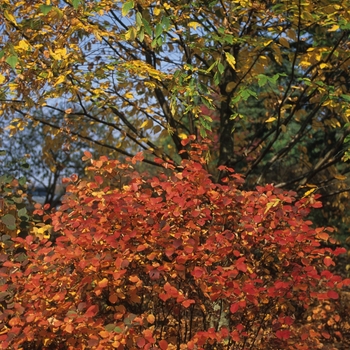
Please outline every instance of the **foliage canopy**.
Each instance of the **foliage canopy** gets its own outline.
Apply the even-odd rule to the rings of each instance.
[[[14,239],[15,244],[3,243],[0,296],[4,311],[0,316],[3,329],[0,341],[1,348],[106,349],[275,349],[308,349],[335,342],[342,336],[338,329],[345,321],[334,308],[339,299],[342,287],[349,285],[350,281],[332,273],[328,268],[334,264],[333,256],[345,252],[344,248],[333,249],[320,245],[330,240],[331,228],[313,228],[311,221],[305,219],[311,208],[321,206],[315,196],[296,201],[293,192],[286,192],[269,185],[253,191],[241,191],[242,177],[225,168],[231,175],[221,184],[214,184],[204,167],[204,159],[182,161],[183,170],[170,177],[164,174],[148,179],[133,170],[133,163],[143,158],[140,154],[124,164],[102,157],[91,162],[93,181],[81,181],[75,176],[65,180],[68,192],[59,210],[47,216],[43,208],[37,205],[35,213],[51,219],[54,230],[60,234],[54,245],[45,239],[39,241],[31,236]],[[322,318],[313,317],[313,323],[302,322],[306,312],[314,314],[310,306],[328,301],[328,314]],[[118,187],[116,181],[120,176],[130,178],[129,184]],[[323,320],[334,320],[331,328]],[[18,245],[23,249],[20,253],[16,252]],[[84,158],[91,158],[87,151]]]
[[[148,151],[145,161],[154,164],[152,155],[177,162],[182,149],[181,139],[191,134],[212,139],[213,146],[208,155],[212,163],[233,167],[249,177],[247,184],[273,182],[278,186],[299,189],[308,183],[316,184],[328,194],[347,190],[345,180],[347,171],[340,159],[347,160],[348,120],[350,114],[348,37],[350,26],[349,1],[218,1],[204,2],[195,0],[189,3],[182,1],[52,1],[49,5],[37,0],[29,3],[8,0],[2,2],[2,45],[0,69],[2,111],[10,122],[12,132],[25,128],[29,119],[48,125],[57,140],[65,133],[130,157],[142,149]],[[41,108],[46,111],[41,117],[34,111]],[[64,116],[58,119],[52,116],[58,111]]]

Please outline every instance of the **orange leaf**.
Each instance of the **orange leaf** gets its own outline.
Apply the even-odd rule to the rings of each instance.
[[[109,297],[109,301],[113,304],[115,304],[118,300],[118,298],[116,294],[111,294]]]
[[[189,300],[184,300],[182,303],[182,305],[186,308],[188,308],[190,305],[195,303],[195,301],[191,299],[187,299]]]
[[[101,337],[105,339],[106,338],[108,338],[111,334],[109,332],[105,331],[100,331],[99,333]]]
[[[98,287],[103,288],[107,287],[108,283],[108,279],[106,278],[102,279],[99,283],[98,281]]]
[[[152,314],[151,314],[147,316],[147,321],[152,324],[155,322],[155,316]]]
[[[74,329],[73,325],[69,323],[69,324],[66,325],[65,330],[66,332],[71,333],[75,330]]]
[[[84,151],[84,156],[82,158],[83,162],[84,161],[88,160],[92,158],[92,154],[88,151]]]
[[[131,276],[129,277],[129,281],[130,281],[134,283],[136,283],[140,280],[139,277],[135,276]]]

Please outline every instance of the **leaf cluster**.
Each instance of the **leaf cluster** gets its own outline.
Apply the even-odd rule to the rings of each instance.
[[[331,249],[322,244],[331,240],[329,227],[314,228],[307,216],[312,208],[319,208],[321,204],[315,195],[296,200],[294,191],[286,192],[269,185],[248,191],[242,190],[243,177],[229,168],[220,168],[229,174],[221,184],[214,183],[210,175],[204,168],[206,147],[197,143],[176,173],[147,178],[134,171],[134,165],[143,159],[142,153],[130,159],[126,164],[103,157],[93,161],[91,153],[85,152],[84,160],[91,160],[90,172],[95,174],[90,182],[74,176],[66,179],[67,191],[62,206],[50,215],[54,231],[58,234],[55,244],[31,236],[12,240],[26,251],[21,259],[9,259],[6,254],[1,257],[1,298],[5,307],[0,317],[3,329],[0,339],[1,348],[33,348],[95,349],[167,349],[171,348],[216,349],[306,349],[315,348],[325,341],[336,339],[335,331],[319,321],[308,323],[303,320],[311,306],[320,302],[337,303],[342,288],[350,284],[350,280],[333,274],[329,269],[334,263],[334,257],[344,252],[342,248]],[[45,209],[37,205],[35,215],[45,215]],[[174,164],[166,163],[167,168],[174,168]]]

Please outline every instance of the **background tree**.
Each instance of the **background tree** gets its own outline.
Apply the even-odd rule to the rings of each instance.
[[[192,134],[202,138],[214,131],[218,144],[208,151],[207,158],[213,164],[234,167],[247,177],[246,188],[272,181],[279,187],[296,189],[301,195],[316,188],[326,197],[330,212],[340,217],[347,207],[348,184],[346,180],[349,167],[343,162],[348,160],[349,76],[349,1],[213,1],[209,3],[198,0],[189,2],[179,1],[52,1],[50,5],[37,0],[25,5],[9,0],[2,3],[1,100],[4,113],[14,130],[26,127],[30,120],[48,125],[53,133],[61,132],[126,156],[131,156],[142,150],[146,151],[145,162],[155,165],[154,156],[177,162],[186,155],[181,139]],[[63,116],[59,121],[51,118],[52,110],[61,112]],[[217,181],[225,174],[209,166]],[[104,137],[96,137],[96,130],[102,125],[106,131]],[[34,111],[43,107],[44,115],[36,116]],[[203,114],[203,106],[216,113]],[[218,119],[217,126],[213,126],[213,116]]]

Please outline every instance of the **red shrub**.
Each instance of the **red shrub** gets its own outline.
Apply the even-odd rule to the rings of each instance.
[[[225,185],[215,184],[199,162],[189,160],[182,162],[182,170],[169,177],[163,174],[149,180],[132,171],[131,166],[102,158],[92,162],[90,169],[95,174],[94,181],[80,181],[73,176],[69,181],[68,192],[60,209],[51,215],[54,230],[59,236],[54,245],[46,241],[38,241],[29,235],[26,240],[17,239],[15,244],[23,246],[26,252],[11,258],[3,255],[0,276],[3,282],[1,288],[4,311],[0,319],[3,329],[0,336],[0,348],[55,349],[65,348],[74,349],[169,349],[173,348],[190,349],[305,349],[316,348],[320,338],[314,332],[328,334],[319,323],[307,324],[304,319],[305,311],[316,300],[338,300],[338,289],[350,282],[330,273],[326,268],[333,264],[332,255],[344,252],[340,248],[334,252],[320,246],[320,240],[327,241],[330,228],[313,228],[311,222],[304,219],[311,207],[319,207],[316,197],[295,201],[293,192],[284,192],[270,185],[259,187],[254,191],[243,191],[238,188],[244,182],[239,175],[232,172]],[[117,185],[122,177],[128,178],[127,185]]]

